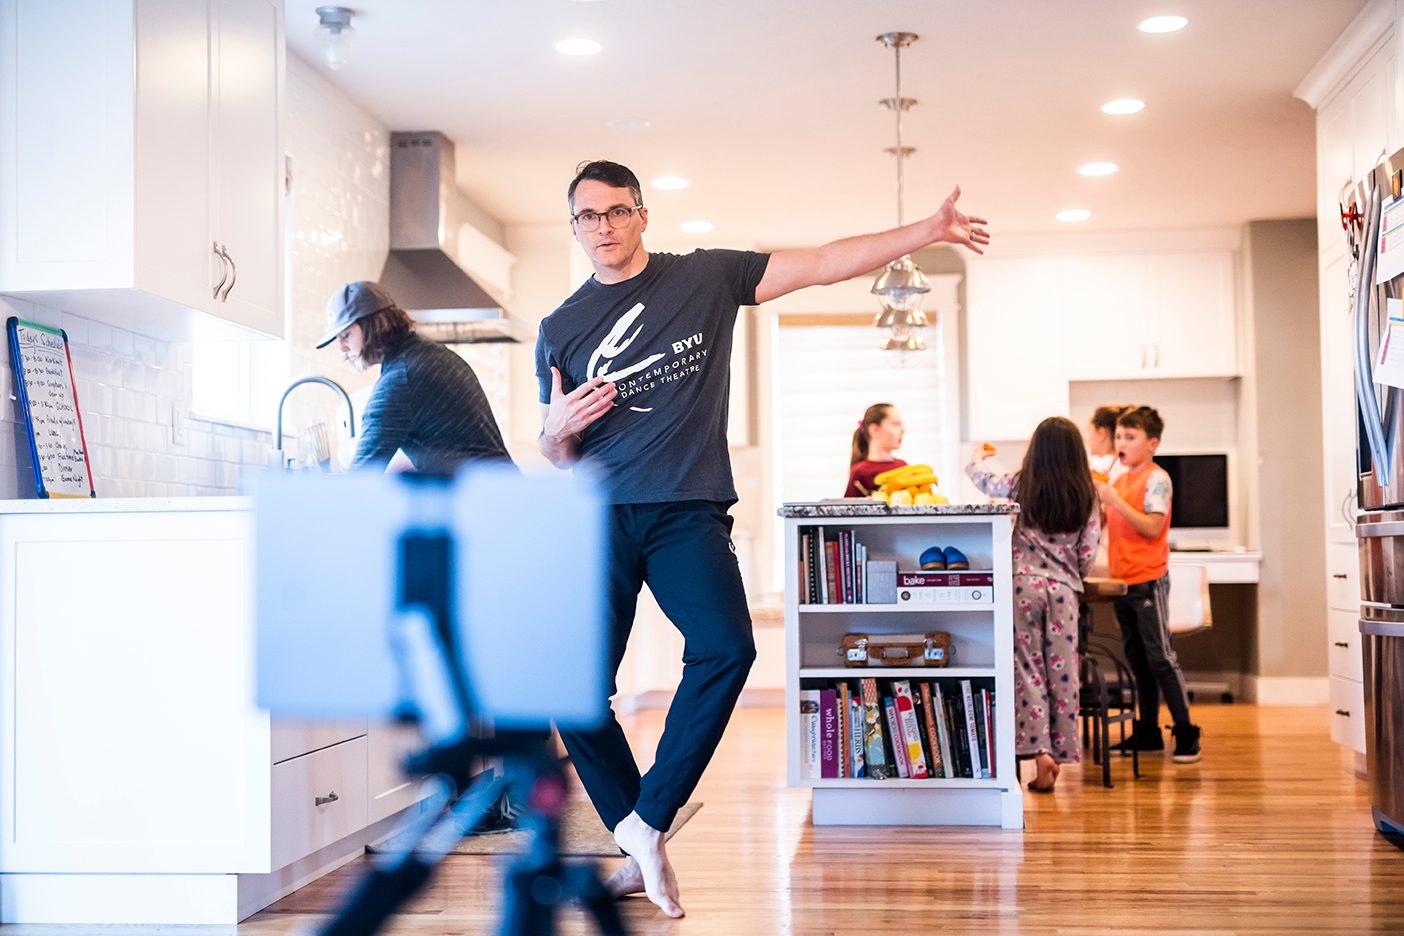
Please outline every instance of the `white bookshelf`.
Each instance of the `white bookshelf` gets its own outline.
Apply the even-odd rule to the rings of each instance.
[[[812,789],[814,825],[980,825],[1023,828],[1022,797],[1015,766],[1011,540],[1013,509],[1006,505],[954,505],[939,507],[886,508],[881,505],[825,504],[784,504],[786,577],[785,594],[787,769],[789,786]],[[855,681],[868,675],[881,679],[979,679],[994,685],[995,775],[992,779],[822,779],[803,776],[799,703],[801,688],[830,688],[835,680]],[[870,559],[896,559],[900,571],[917,571],[920,552],[932,545],[957,547],[970,559],[971,568],[994,571],[993,602],[932,605],[894,604],[800,604],[805,585],[800,578],[801,529],[824,527],[827,534],[849,529],[868,549]],[[955,650],[948,667],[845,667],[837,651],[845,632],[876,634],[934,631],[950,632]]]

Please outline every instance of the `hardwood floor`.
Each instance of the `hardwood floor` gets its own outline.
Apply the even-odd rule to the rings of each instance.
[[[1204,732],[1204,761],[1181,767],[1158,755],[1143,762],[1144,778],[1132,783],[1129,760],[1114,764],[1115,790],[1103,790],[1092,767],[1065,767],[1054,795],[1025,794],[1026,830],[926,828],[813,828],[809,822],[809,793],[783,786],[783,711],[741,708],[696,796],[706,805],[670,845],[688,917],[669,922],[641,897],[623,902],[631,933],[780,934],[971,932],[1006,934],[1243,934],[1400,932],[1404,925],[1404,854],[1372,828],[1364,783],[1350,773],[1351,759],[1329,740],[1325,708],[1196,707]],[[500,881],[493,859],[454,855],[422,897],[386,931],[403,936],[495,933]],[[237,928],[242,935],[293,933],[330,909],[362,868],[358,861],[280,902]],[[663,713],[645,712],[624,721],[638,750],[653,751]],[[577,909],[562,914],[561,933],[593,933]]]

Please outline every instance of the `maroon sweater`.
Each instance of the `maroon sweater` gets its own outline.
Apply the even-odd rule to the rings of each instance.
[[[898,459],[887,461],[873,461],[865,460],[852,465],[846,490],[844,497],[868,497],[877,488],[874,479],[879,474],[908,465],[905,461]]]

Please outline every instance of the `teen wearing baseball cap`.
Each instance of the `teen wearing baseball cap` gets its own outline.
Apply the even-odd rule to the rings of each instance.
[[[397,451],[402,451],[418,472],[449,476],[462,461],[478,459],[511,461],[479,380],[469,363],[445,346],[425,339],[414,332],[414,323],[381,285],[371,281],[355,281],[342,286],[327,302],[328,331],[315,347],[322,348],[335,341],[348,361],[360,371],[379,363],[380,374],[361,419],[362,430],[351,467],[385,469]]]

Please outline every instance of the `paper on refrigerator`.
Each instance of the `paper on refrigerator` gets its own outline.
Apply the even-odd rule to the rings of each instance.
[[[1373,379],[1375,383],[1393,387],[1404,388],[1404,300],[1391,298],[1386,300],[1387,320],[1380,339],[1379,350],[1373,371]]]
[[[1377,286],[1404,274],[1404,196],[1392,198],[1385,198],[1382,204],[1380,225],[1378,237],[1378,257],[1374,280]]]

